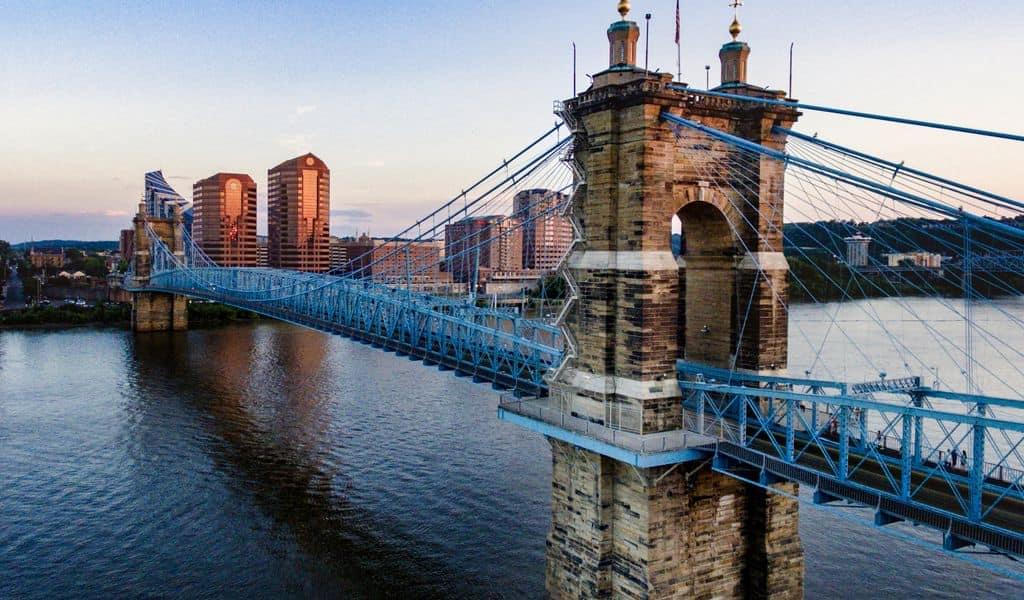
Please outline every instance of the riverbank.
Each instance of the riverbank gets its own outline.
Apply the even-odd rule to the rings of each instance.
[[[86,325],[125,325],[130,322],[131,310],[130,305],[120,304],[101,304],[94,306],[63,305],[59,306],[37,306],[0,312],[0,328],[81,326]]]
[[[188,307],[189,327],[198,326],[205,327],[241,321],[253,321],[261,319],[260,315],[227,305],[208,302],[199,302],[191,301]]]
[[[129,327],[131,320],[131,306],[127,304],[100,303],[94,306],[63,305],[59,306],[37,306],[0,312],[0,329],[23,328],[53,328],[78,327],[92,325]],[[190,326],[201,327],[209,327],[241,321],[251,321],[259,319],[259,315],[232,307],[219,304],[190,302],[188,309]]]

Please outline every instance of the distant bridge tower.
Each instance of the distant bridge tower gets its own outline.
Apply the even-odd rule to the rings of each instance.
[[[727,148],[708,139],[678,138],[660,117],[664,110],[775,149],[784,149],[785,138],[771,132],[774,125],[790,128],[799,116],[795,110],[713,98],[671,87],[672,75],[648,72],[634,65],[639,27],[626,19],[629,2],[619,2],[623,18],[609,27],[610,68],[593,76],[593,86],[565,104],[563,114],[576,136],[574,159],[585,180],[573,200],[573,211],[584,237],[566,260],[580,298],[564,322],[579,351],[551,386],[552,403],[563,412],[599,426],[645,435],[681,428],[681,391],[676,382],[676,359],[761,373],[787,369],[787,262],[782,252],[783,165],[765,158],[745,162],[746,173],[720,173],[718,182],[704,182],[679,145],[701,145],[701,152],[722,152]],[[798,531],[797,502],[710,470],[706,461],[642,469],[567,441],[550,438],[553,456],[552,521],[547,547],[547,589],[554,598],[801,598],[803,594],[803,553]],[[731,93],[777,99],[785,95],[746,84],[748,45],[738,40],[739,22],[730,27],[734,39],[721,48],[723,89]],[[686,252],[677,260],[670,248],[672,216],[682,220]],[[796,484],[778,484],[779,489],[795,496]]]
[[[149,284],[153,257],[150,238],[147,229],[147,225],[164,242],[174,255],[184,260],[184,222],[180,206],[173,206],[173,215],[169,218],[159,218],[147,215],[146,205],[142,203],[133,221],[135,233],[133,263],[135,281],[132,287],[136,288],[145,287]],[[134,332],[177,331],[186,330],[188,326],[187,301],[186,296],[155,292],[132,292],[132,327]]]

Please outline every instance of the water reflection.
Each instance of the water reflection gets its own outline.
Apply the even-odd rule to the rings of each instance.
[[[424,596],[442,596],[452,591],[449,583],[457,578],[443,565],[416,553],[417,544],[350,501],[351,475],[344,461],[345,429],[332,423],[328,357],[328,335],[287,327],[274,326],[257,328],[242,327],[228,335],[202,335],[204,343],[198,347],[189,344],[188,334],[178,334],[168,343],[165,336],[135,338],[135,354],[140,397],[164,396],[170,391],[182,406],[195,412],[209,434],[203,447],[220,472],[228,473],[276,523],[287,528],[303,551],[325,567],[312,584],[317,593],[387,595],[412,592]],[[180,382],[171,390],[162,388],[169,381]],[[153,389],[147,383],[161,382]]]

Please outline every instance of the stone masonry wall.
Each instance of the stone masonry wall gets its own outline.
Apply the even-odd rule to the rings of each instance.
[[[665,598],[765,598],[797,600],[803,595],[803,554],[798,532],[798,512],[795,500],[763,491],[701,465],[690,471],[687,465],[654,469],[640,469],[552,440],[552,525],[548,538],[547,585],[550,596],[557,599],[598,598],[660,599]],[[784,492],[795,493],[794,484],[783,484]]]
[[[187,299],[183,296],[178,296],[170,294],[145,292],[133,294],[132,319],[132,324],[134,332],[182,331],[187,329]]]
[[[567,260],[581,297],[565,323],[579,346],[579,355],[550,387],[564,410],[599,423],[647,433],[681,428],[679,391],[675,383],[674,361],[681,356],[716,366],[780,370],[786,368],[786,266],[781,250],[783,166],[763,159],[739,159],[725,144],[692,135],[681,140],[659,117],[665,110],[776,148],[785,142],[772,133],[772,125],[790,126],[797,118],[794,112],[700,97],[666,88],[671,76],[641,73],[617,78],[615,85],[597,85],[566,104],[579,128],[575,153],[587,178],[573,202],[585,238]],[[547,588],[554,598],[799,598],[802,594],[803,566],[795,503],[784,497],[770,496],[735,479],[695,465],[640,469],[552,439],[552,525],[547,542]],[[671,221],[678,214],[688,242],[685,256],[677,261],[670,249]],[[692,152],[680,151],[679,145],[693,144]]]

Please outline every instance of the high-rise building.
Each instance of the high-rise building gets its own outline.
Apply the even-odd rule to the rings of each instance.
[[[256,184],[250,176],[242,174],[219,173],[195,183],[193,187],[193,199],[194,217],[192,237],[199,247],[218,265],[228,267],[248,267],[257,266],[257,189]]]
[[[157,218],[171,218],[174,214],[174,206],[180,207],[183,212],[188,208],[189,202],[174,190],[165,179],[161,170],[145,173],[144,201],[148,215]]]
[[[258,235],[256,242],[256,267],[269,267],[268,246],[268,236]]]
[[[445,226],[445,254],[448,268],[455,282],[465,283],[475,279],[478,284],[485,280],[488,274],[495,271],[514,271],[523,269],[523,251],[522,232],[519,219],[503,215],[469,217]]]
[[[555,269],[568,251],[572,241],[572,228],[568,219],[561,214],[560,208],[568,201],[565,194],[545,189],[531,189],[518,192],[514,198],[513,215],[522,221],[522,268],[531,270],[550,271]]]
[[[360,278],[368,278],[373,274],[372,269],[373,252],[375,246],[374,241],[365,233],[356,238],[354,237],[342,238],[332,243],[332,252],[340,259],[343,255],[343,273]]]
[[[372,279],[374,282],[400,286],[411,285],[418,289],[432,289],[451,278],[441,275],[441,265],[445,249],[443,240],[414,240],[382,238],[372,238],[366,232],[358,237],[331,238],[332,269],[349,276]]]
[[[134,253],[134,243],[135,229],[125,229],[120,231],[119,244],[119,252],[122,258],[130,261]]]
[[[420,283],[438,281],[440,274],[441,259],[444,253],[444,242],[440,240],[405,240],[375,239],[372,262],[372,276],[375,282],[398,284],[409,282]]]
[[[342,238],[331,236],[329,249],[330,255],[329,265],[332,272],[343,272],[347,259],[347,249]]]
[[[858,234],[844,239],[846,246],[846,261],[848,266],[857,267],[866,267],[869,263],[869,248],[872,238],[863,236]]]
[[[329,213],[330,209],[330,171],[324,162],[313,154],[309,153],[279,164],[268,171],[268,257],[270,267],[312,272],[326,272],[330,267]]]

